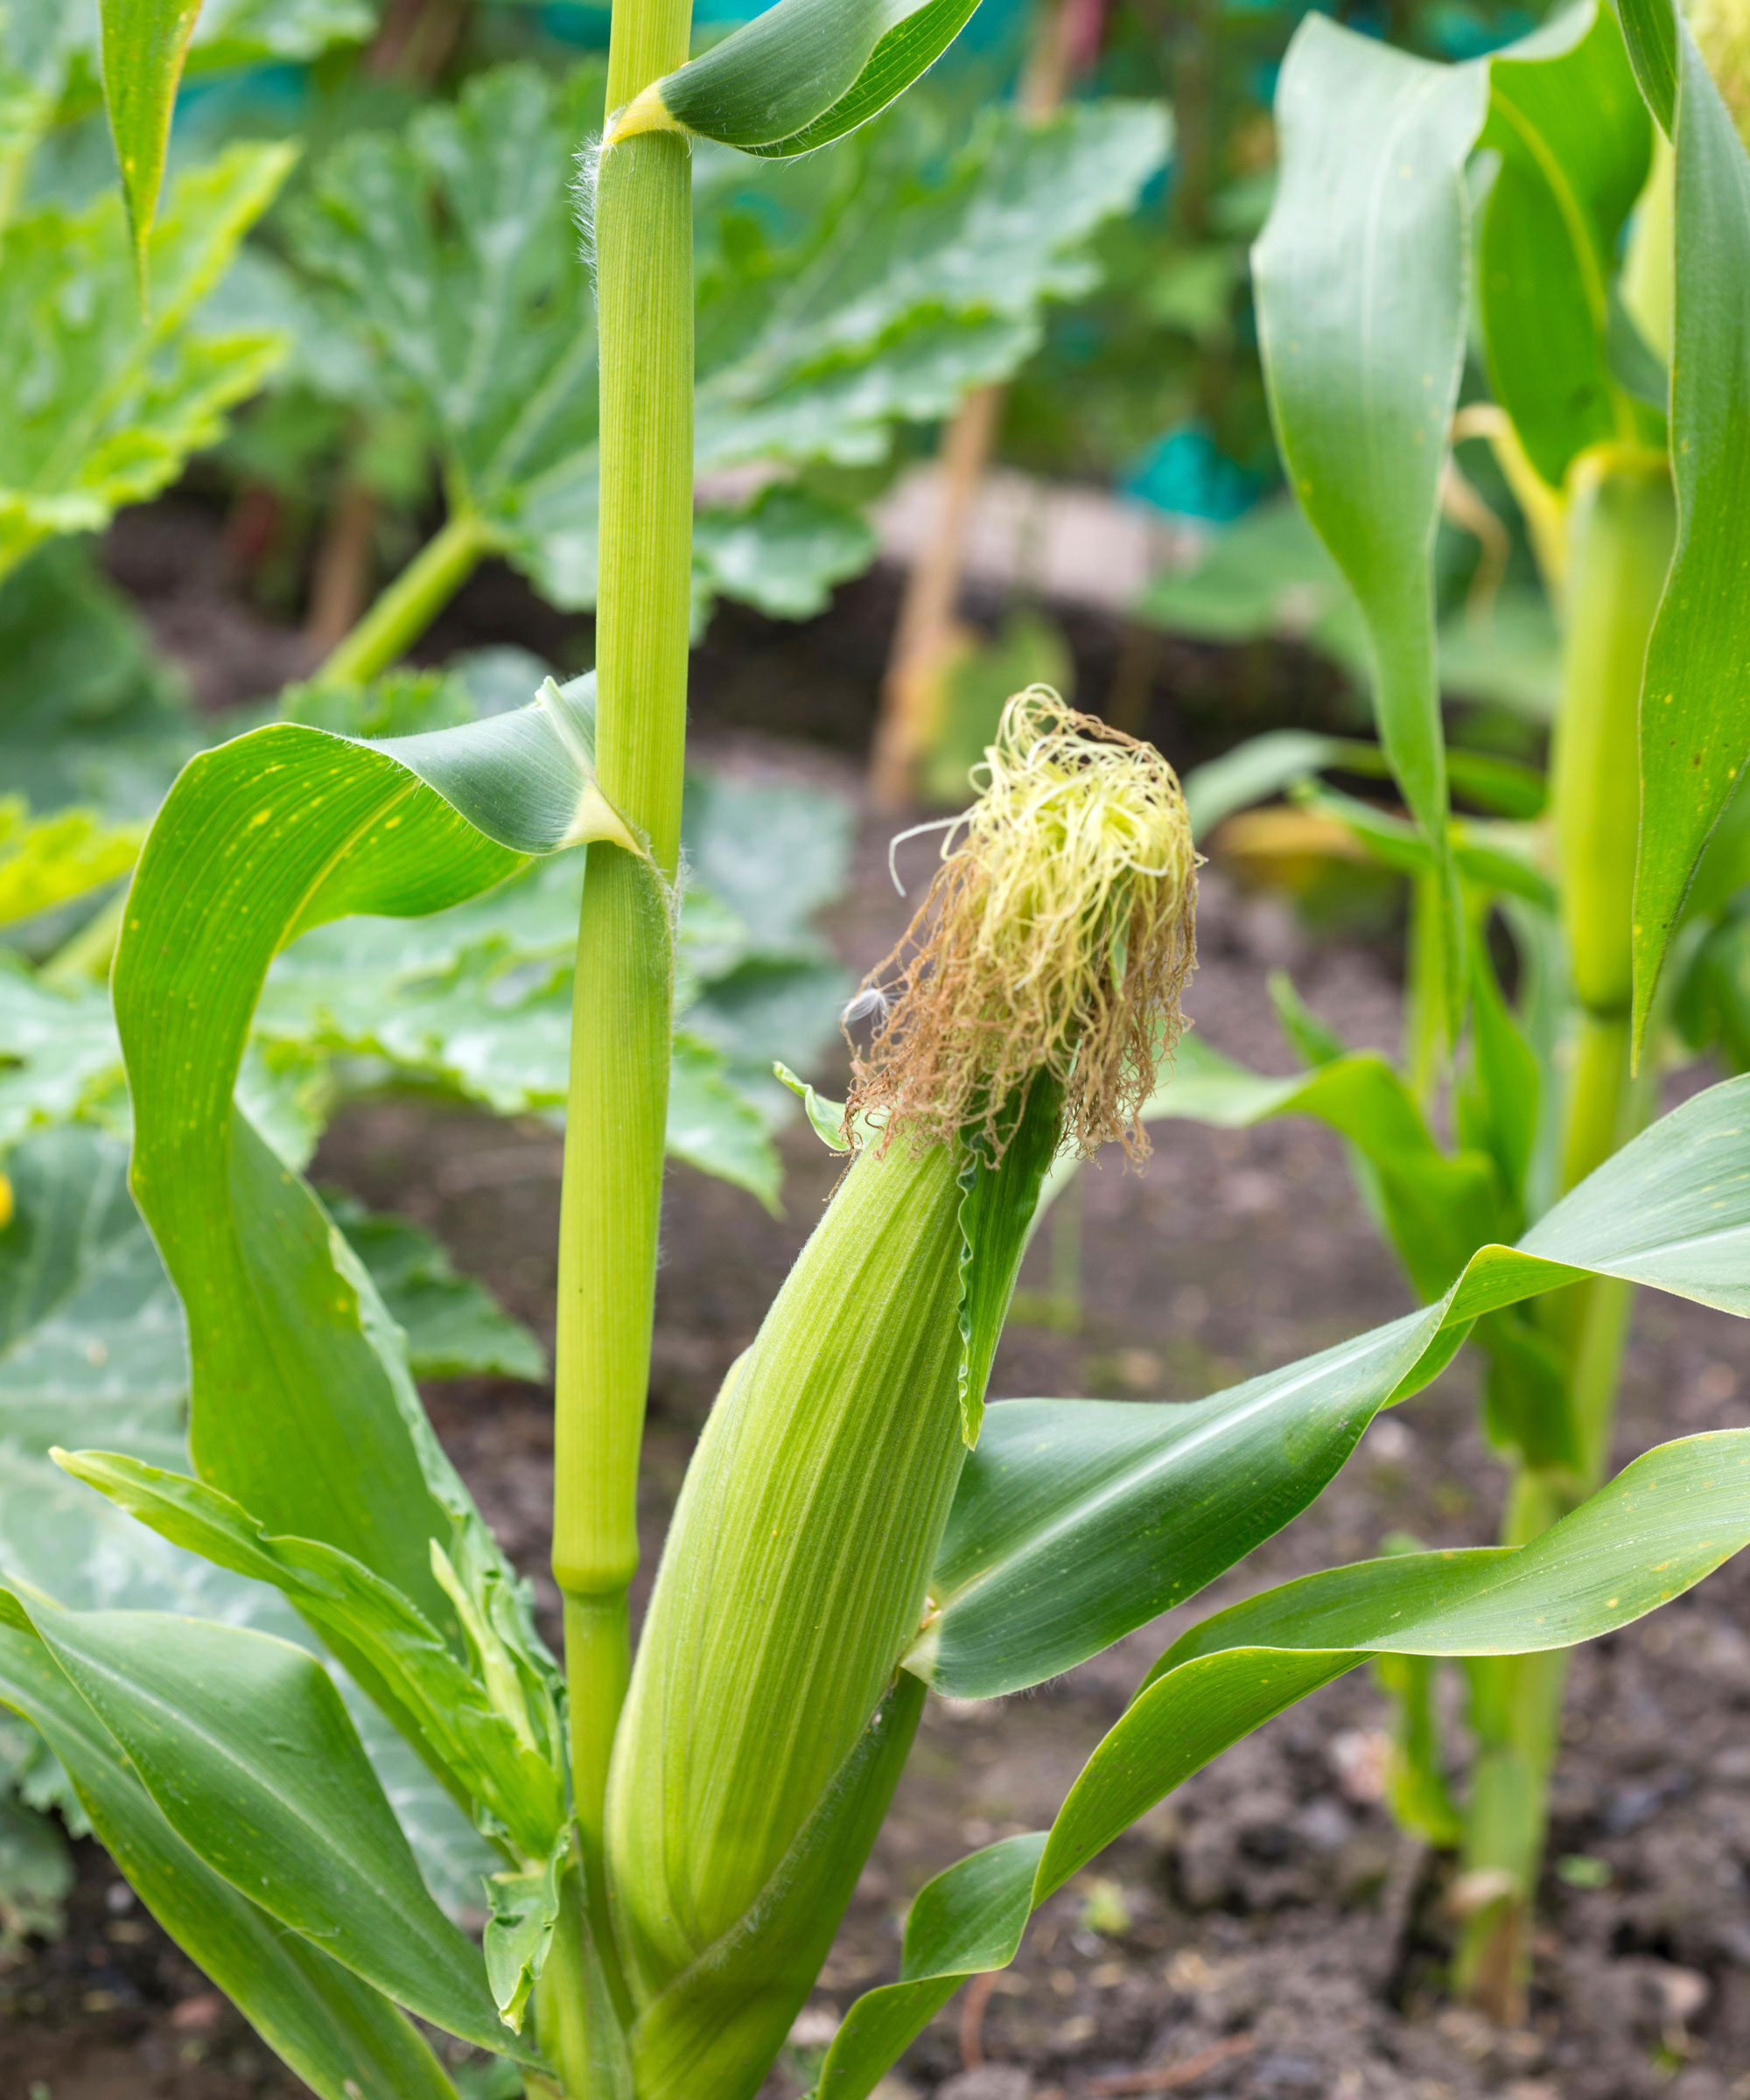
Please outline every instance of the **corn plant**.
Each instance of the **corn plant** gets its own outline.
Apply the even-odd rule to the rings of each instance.
[[[686,1478],[635,1654],[628,1614],[669,1068],[692,511],[690,142],[791,157],[868,117],[935,56],[964,18],[960,0],[867,10],[791,0],[690,62],[684,7],[624,0],[614,18],[606,125],[592,160],[601,388],[598,666],[486,720],[376,742],[282,721],[194,759],[157,818],[126,900],[113,986],[135,1116],[131,1186],[186,1311],[192,1374],[190,1473],[102,1451],[61,1454],[64,1469],[168,1543],[284,1598],[330,1655],[193,1612],[71,1608],[14,1575],[0,1590],[0,1697],[42,1731],[96,1830],[150,1908],[323,2100],[454,2096],[444,2061],[410,2019],[512,2060],[530,2094],[607,2100],[753,2095],[810,1988],[890,1799],[928,1690],[990,1698],[1058,1674],[1195,1592],[1312,1501],[1381,1407],[1411,1397],[1482,1317],[1595,1277],[1640,1282],[1745,1313],[1750,1178],[1744,1080],[1704,1093],[1609,1158],[1515,1244],[1480,1244],[1435,1304],[1193,1407],[984,1398],[1027,1228],[1054,1158],[1116,1140],[1134,1152],[1194,957],[1195,859],[1180,786],[1162,757],[1035,690],[1013,700],[916,922],[857,1005],[867,1027],[844,1106],[807,1098],[817,1130],[851,1155],[838,1192],[718,1399]],[[383,1297],[315,1194],[262,1140],[235,1089],[272,957],[294,934],[360,913],[413,919],[480,896],[576,844],[585,844],[562,1203],[553,1564],[564,1602],[562,1662],[430,1432]],[[1750,1432],[1666,1445],[1522,1546],[1396,1558],[1320,1573],[1201,1621],[1168,1648],[1088,1763],[1053,1825],[950,1862],[912,1906],[900,1977],[856,2001],[819,2069],[821,2096],[864,2096],[965,1978],[1011,1960],[1032,1910],[1191,1771],[1277,1712],[1371,1656],[1549,1653],[1621,1625],[1692,1585],[1750,1538]],[[356,1698],[398,1732],[497,1855],[482,1947],[437,1908],[349,1713]]]
[[[1268,1082],[1206,1053],[1162,1091],[1152,1111],[1236,1124],[1291,1112],[1318,1116],[1347,1139],[1363,1191],[1421,1297],[1438,1298],[1482,1240],[1512,1237],[1578,1185],[1648,1121],[1662,1060],[1710,1042],[1741,1068],[1743,910],[1750,864],[1739,778],[1750,732],[1744,577],[1750,544],[1750,163],[1699,49],[1658,7],[1582,7],[1488,62],[1446,67],[1391,52],[1320,21],[1303,27],[1282,77],[1283,187],[1255,257],[1264,357],[1284,459],[1334,593],[1326,618],[1370,672],[1382,746],[1280,732],[1216,762],[1193,788],[1203,822],[1292,780],[1308,819],[1411,879],[1413,902],[1404,1072],[1347,1046],[1281,985],[1278,1005],[1306,1074]],[[1518,2007],[1565,1668],[1558,1656],[1468,1665],[1474,1758],[1462,1809],[1448,1796],[1424,1671],[1391,1673],[1404,1695],[1397,1805],[1415,1828],[1461,1851],[1460,1985],[1501,2015]],[[1492,441],[1558,615],[1563,652],[1550,774],[1444,744],[1436,682],[1434,532],[1453,437]],[[1620,1283],[1585,1285],[1478,1322],[1486,1432],[1511,1469],[1501,1537],[1524,1545],[1596,1489],[1607,1467],[1629,1295]],[[1318,783],[1319,770],[1392,775],[1413,816],[1409,822]],[[1748,123],[1730,9],[1697,19]],[[1504,1000],[1488,935],[1497,912],[1516,946],[1518,1012]],[[1455,407],[1473,312],[1492,394]],[[1438,1134],[1448,1046],[1468,1011],[1467,1046],[1450,1091],[1451,1142]],[[1448,821],[1447,783],[1482,816]]]

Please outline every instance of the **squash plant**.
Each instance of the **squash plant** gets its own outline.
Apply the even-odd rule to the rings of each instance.
[[[1404,1070],[1348,1047],[1279,986],[1284,1026],[1310,1069],[1289,1081],[1264,1080],[1206,1052],[1187,1061],[1150,1111],[1233,1124],[1295,1112],[1320,1117],[1347,1139],[1363,1190],[1421,1297],[1438,1299],[1481,1239],[1510,1237],[1545,1214],[1647,1123],[1662,1059],[1712,1042],[1741,1069],[1747,812],[1738,783],[1750,739],[1750,616],[1741,583],[1750,557],[1750,161],[1699,50],[1658,8],[1600,0],[1484,62],[1446,67],[1393,52],[1316,19],[1297,37],[1279,87],[1283,186],[1255,257],[1265,368],[1290,480],[1344,598],[1329,611],[1370,671],[1382,746],[1281,732],[1220,760],[1191,785],[1201,822],[1290,783],[1304,809],[1413,885]],[[1474,1759],[1462,1808],[1448,1795],[1425,1670],[1390,1673],[1404,1697],[1396,1805],[1413,1827],[1460,1851],[1459,1984],[1502,2017],[1518,2009],[1564,1672],[1558,1656],[1467,1665]],[[1445,749],[1436,684],[1434,535],[1451,441],[1483,434],[1520,505],[1563,634],[1550,777],[1486,754]],[[1511,1469],[1501,1537],[1526,1544],[1596,1488],[1607,1466],[1629,1294],[1621,1283],[1580,1286],[1477,1323],[1486,1432]],[[1391,775],[1413,822],[1320,785],[1320,770]],[[1492,394],[1454,410],[1473,313]],[[1517,1012],[1504,1000],[1488,939],[1497,913],[1516,950]],[[1448,1046],[1468,1013],[1465,1054],[1450,1088],[1451,1140],[1439,1135]],[[1726,9],[1706,32],[1743,108]],[[1449,820],[1447,784],[1480,816]]]
[[[190,1474],[97,1451],[62,1456],[66,1469],[168,1541],[277,1591],[474,1823],[498,1858],[483,1948],[435,1908],[332,1675],[304,1648],[196,1614],[70,1608],[16,1578],[0,1593],[0,1694],[47,1737],[98,1832],[154,1913],[324,2100],[453,2094],[444,2062],[408,2017],[513,2060],[529,2094],[647,2100],[755,2093],[809,1989],[900,1774],[927,1690],[990,1698],[1055,1675],[1193,1592],[1311,1502],[1381,1407],[1419,1390],[1483,1316],[1594,1277],[1639,1281],[1744,1313],[1750,1186],[1744,1080],[1704,1093],[1606,1161],[1516,1244],[1480,1244],[1435,1304],[1194,1407],[984,1401],[1023,1242],[1054,1156],[1138,1135],[1193,955],[1195,863],[1179,785],[1161,757],[1035,691],[1016,697],[912,934],[859,1004],[875,1025],[844,1110],[808,1098],[817,1129],[853,1153],[840,1190],[721,1396],[690,1470],[635,1656],[626,1609],[662,1170],[690,597],[692,141],[783,158],[846,132],[901,90],[960,27],[962,0],[871,6],[790,0],[690,63],[684,3],[623,0],[613,22],[606,127],[592,161],[601,380],[598,669],[516,712],[377,742],[285,721],[195,759],[158,816],[127,898],[113,984],[134,1107],[133,1189],[186,1308],[194,1373]],[[585,844],[561,1231],[554,1566],[565,1602],[563,1662],[541,1645],[524,1595],[430,1434],[382,1298],[310,1187],[269,1149],[234,1095],[253,1011],[274,953],[298,931],[360,913],[414,918],[479,895],[572,844]],[[1622,1624],[1686,1588],[1750,1539],[1750,1432],[1666,1445],[1525,1544],[1332,1569],[1202,1621],[1169,1648],[1087,1765],[1050,1830],[1005,1839],[947,1866],[912,1908],[901,1977],[855,2003],[820,2068],[821,2095],[864,2096],[965,1977],[1010,1960],[1032,1908],[1200,1762],[1368,1655],[1549,1653]]]

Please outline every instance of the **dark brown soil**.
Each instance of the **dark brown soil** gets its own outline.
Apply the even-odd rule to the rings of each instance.
[[[1281,1718],[1182,1788],[1036,1919],[1015,1969],[943,2013],[912,2050],[882,2100],[1079,2100],[1104,2091],[1182,2090],[1207,2100],[1750,2100],[1750,1556],[1654,1618],[1579,1653],[1574,1670],[1550,1858],[1593,1864],[1545,1877],[1529,2025],[1498,2033],[1443,1995],[1450,1864],[1395,1832],[1377,1798],[1383,1700],[1360,1672]],[[1140,1176],[1108,1166],[1086,1177],[1082,1312],[1074,1333],[1046,1326],[1051,1235],[1032,1253],[993,1392],[1190,1398],[1392,1316],[1410,1299],[1360,1208],[1334,1138],[1292,1122],[1234,1134],[1170,1124]],[[834,2020],[858,1991],[895,1972],[906,1903],[924,1880],[967,1850],[1048,1821],[1081,1762],[1188,1611],[1180,1611],[1052,1685],[987,1706],[932,1701],[897,1802],[770,2100],[794,2100]],[[0,2100],[239,2100],[298,2090],[135,1908],[88,1844],[71,1936],[0,1977]],[[559,1147],[550,1131],[395,1102],[348,1111],[324,1144],[319,1175],[427,1222],[525,1319],[550,1330]],[[747,1339],[836,1177],[835,1163],[800,1130],[786,1138],[788,1215],[774,1222],[736,1191],[676,1168],[668,1198],[647,1475],[648,1562],[716,1382]],[[1372,1429],[1346,1473],[1303,1519],[1197,1601],[1197,1615],[1270,1583],[1372,1552],[1392,1529],[1443,1545],[1488,1539],[1502,1476],[1479,1438],[1466,1366]],[[1282,912],[1209,882],[1192,1012],[1214,1044],[1259,1066],[1286,1069],[1263,984],[1267,968],[1288,963],[1312,1004],[1354,1041],[1394,1046],[1398,1002],[1383,961],[1355,948],[1307,945]],[[1750,1360],[1743,1329],[1719,1314],[1643,1295],[1628,1357],[1618,1462],[1669,1436],[1750,1420]],[[553,1604],[543,1566],[552,1458],[544,1393],[480,1382],[431,1392],[436,1424],[508,1548]],[[857,891],[832,931],[858,968],[882,951],[905,912],[884,880],[881,836],[866,826]],[[724,700],[713,740],[726,763],[793,766],[854,786],[850,765],[726,733]]]

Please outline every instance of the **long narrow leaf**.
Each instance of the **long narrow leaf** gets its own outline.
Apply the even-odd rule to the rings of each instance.
[[[626,837],[593,783],[592,693],[550,688],[530,708],[441,732],[374,746],[291,724],[262,729],[193,760],[155,822],[130,892],[114,978],[116,1012],[134,1098],[134,1190],[187,1310],[192,1382],[191,1444],[197,1473],[244,1505],[272,1534],[326,1540],[385,1578],[444,1628],[452,1615],[431,1572],[430,1546],[466,1532],[483,1566],[494,1558],[470,1503],[424,1420],[399,1338],[370,1282],[305,1184],[287,1172],[232,1102],[251,1014],[272,956],[296,932],[355,910],[414,916],[474,895],[524,864],[525,856],[591,837]]]
[[[1439,481],[1463,358],[1468,274],[1469,210],[1463,169],[1483,123],[1488,86],[1484,67],[1433,66],[1311,16],[1297,32],[1283,69],[1277,101],[1283,168],[1273,210],[1252,257],[1266,378],[1278,438],[1299,503],[1354,591],[1366,625],[1380,733],[1404,798],[1441,862],[1450,900],[1448,943],[1453,998],[1463,934],[1446,844],[1447,797],[1437,676],[1432,559]]]
[[[1612,379],[1608,357],[1609,286],[1620,230],[1646,178],[1653,133],[1613,13],[1600,5],[1586,34],[1564,53],[1542,58],[1497,58],[1491,66],[1492,109],[1481,142],[1502,157],[1483,220],[1478,258],[1479,292],[1493,390],[1543,480],[1558,488],[1574,456],[1590,444],[1636,437],[1635,414]]]
[[[1194,1404],[1021,1400],[990,1408],[979,1448],[969,1456],[930,1588],[936,1613],[907,1662],[952,1697],[996,1697],[1067,1670],[1200,1588],[1316,1499],[1380,1408],[1419,1389],[1443,1366],[1475,1318],[1592,1273],[1619,1277],[1744,1315],[1750,1314],[1750,1077],[1710,1088],[1643,1133],[1561,1201],[1515,1247],[1483,1245],[1438,1303],[1317,1355]]]
[[[368,1983],[435,2024],[486,2048],[522,2054],[497,2015],[480,1953],[436,1908],[331,1678],[308,1652],[254,1630],[152,1613],[77,1613],[35,1603],[26,1606],[43,1643],[117,1742],[165,1819],[214,1872]]]
[[[668,115],[687,130],[749,152],[779,158],[809,151],[845,135],[875,116],[934,63],[970,19],[978,0],[780,0],[773,7],[656,85],[653,92]]]
[[[172,1827],[125,1762],[121,1750],[32,1631],[10,1622],[0,1624],[0,1701],[31,1721],[44,1735],[68,1776],[95,1833],[164,1930],[238,2006],[270,2046],[323,2100],[455,2100],[454,2090],[421,2036],[385,1998],[306,1939],[291,1933],[208,1867]]]
[[[147,245],[162,181],[172,116],[189,41],[200,10],[201,0],[102,0],[103,79],[113,138],[122,181],[143,305],[147,297]]]
[[[1678,543],[1648,650],[1641,705],[1642,808],[1634,906],[1634,1015],[1637,1046],[1645,1030],[1663,959],[1705,845],[1737,788],[1750,750],[1750,160],[1687,29],[1678,23],[1674,140],[1676,155],[1676,282],[1670,417],[1671,456],[1678,502]]]
[[[852,2006],[822,2067],[817,2100],[864,2100],[886,2069],[966,1976],[1002,1967],[1015,1956],[1029,1913],[1194,1771],[1265,1721],[1372,1654],[1453,1655],[1524,1653],[1567,1647],[1626,1625],[1693,1586],[1750,1540],[1750,1430],[1684,1438],[1648,1453],[1530,1545],[1395,1557],[1329,1572],[1265,1593],[1195,1628],[1169,1651],[1083,1768],[1048,1833],[1010,1838],[961,1862],[920,1893],[908,1921],[900,1982],[867,1993]]]
[[[350,1557],[318,1541],[269,1537],[235,1502],[204,1484],[122,1455],[89,1452],[54,1454],[65,1471],[94,1488],[171,1542],[237,1573],[276,1586],[365,1677],[367,1688],[457,1793],[487,1808],[528,1860],[545,1858],[564,1821],[563,1786],[556,1765],[559,1743],[550,1740],[544,1756],[525,1715],[499,1712],[481,1683],[456,1658],[430,1623],[404,1596]]]

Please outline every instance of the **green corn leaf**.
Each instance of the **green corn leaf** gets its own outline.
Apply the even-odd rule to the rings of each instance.
[[[1337,763],[1344,740],[1313,732],[1284,728],[1262,733],[1188,773],[1182,784],[1196,839],[1201,844],[1230,815],[1275,797],[1284,788]]]
[[[33,1633],[10,1623],[0,1626],[0,1701],[39,1728],[69,1776],[94,1832],[165,1931],[239,2007],[270,2046],[322,2100],[455,2100],[454,2090],[423,2038],[389,2002],[308,1939],[290,1933],[210,1868],[165,1820],[109,1735]]]
[[[1400,1555],[1302,1578],[1203,1621],[1169,1649],[1083,1768],[1048,1833],[1012,1838],[960,1862],[920,1892],[908,1919],[901,1978],[857,2000],[827,2054],[816,2090],[817,2100],[861,2100],[962,1979],[1012,1961],[1030,1913],[1184,1779],[1268,1719],[1372,1655],[1518,1654],[1564,1648],[1627,1625],[1698,1582],[1750,1540],[1750,1430],[1683,1438],[1648,1453],[1530,1545]]]
[[[1750,1432],[1728,1431],[1681,1440],[1650,1452],[1530,1545],[1394,1556],[1286,1584],[1194,1628],[1158,1662],[1125,1716],[1096,1751],[1059,1814],[1040,1867],[1040,1887],[1057,1886],[1183,1777],[1274,1712],[1371,1654],[1469,1655],[1536,1652],[1564,1648],[1627,1625],[1698,1582],[1750,1539]]]
[[[316,1541],[270,1537],[234,1501],[198,1481],[125,1456],[90,1451],[52,1454],[62,1467],[173,1544],[218,1565],[279,1589],[348,1662],[355,1675],[458,1796],[479,1802],[506,1828],[522,1858],[544,1858],[564,1822],[564,1791],[556,1767],[562,1751],[550,1701],[531,1714],[522,1699],[501,1712],[486,1686],[458,1662],[431,1625],[406,1598],[351,1558]]]
[[[1544,59],[1498,57],[1490,66],[1491,110],[1480,143],[1501,156],[1478,243],[1479,291],[1492,390],[1508,414],[1531,463],[1547,484],[1558,488],[1574,456],[1591,444],[1638,437],[1638,416],[1612,377],[1609,358],[1610,286],[1620,229],[1647,177],[1653,133],[1613,12],[1599,5],[1587,32],[1569,50]]]
[[[1643,95],[1656,121],[1668,137],[1673,135],[1677,84],[1677,43],[1675,32],[1674,11],[1667,0],[1614,0],[1626,46]]]
[[[1485,900],[1514,896],[1553,914],[1558,907],[1555,885],[1536,863],[1536,837],[1522,828],[1466,822],[1450,827],[1450,858],[1456,874]],[[1310,781],[1298,787],[1294,798],[1302,807],[1341,822],[1379,864],[1410,878],[1436,873],[1438,861],[1427,841],[1412,826],[1370,803]]]
[[[1460,1145],[1492,1158],[1516,1222],[1523,1219],[1526,1194],[1536,1141],[1544,1075],[1540,1062],[1505,1002],[1486,941],[1472,945],[1471,1058],[1453,1092],[1453,1116]]]
[[[1038,1208],[1041,1188],[1059,1144],[1062,1114],[1061,1089],[1042,1077],[1032,1084],[999,1171],[993,1171],[977,1143],[961,1176],[961,1298],[957,1316],[962,1346],[957,1376],[963,1440],[970,1449],[978,1444],[989,1374],[1013,1293],[1016,1278]]]
[[[1165,124],[1153,106],[1110,102],[1078,107],[1043,127],[996,116],[948,152],[926,117],[907,110],[805,164],[763,164],[702,147],[695,170],[697,388],[696,469],[705,479],[753,462],[780,469],[779,483],[737,507],[707,500],[701,513],[695,582],[701,615],[718,590],[793,617],[873,550],[853,514],[788,484],[816,460],[863,466],[885,458],[896,425],[948,415],[968,388],[1007,377],[1038,344],[1045,302],[1081,295],[1098,279],[1089,242],[1101,223],[1129,207],[1165,154]],[[599,76],[584,74],[558,91],[532,70],[508,66],[475,78],[453,108],[426,109],[403,136],[361,135],[331,156],[290,226],[294,251],[310,283],[301,333],[319,343],[338,335],[360,348],[354,367],[416,416],[492,537],[552,602],[569,608],[594,604],[598,501],[593,307],[572,220],[575,147],[599,99]]]
[[[284,337],[267,329],[223,332],[203,326],[197,308],[227,268],[244,234],[272,200],[296,156],[284,145],[240,145],[177,179],[149,242],[156,304],[150,321],[141,318],[120,198],[108,194],[78,214],[51,206],[13,219],[0,235],[0,267],[8,291],[0,316],[0,387],[11,407],[0,432],[0,575],[43,539],[102,528],[118,507],[152,495],[174,478],[189,454],[217,441],[226,410],[257,388],[284,352]]]
[[[1446,788],[1437,676],[1432,557],[1439,485],[1464,349],[1469,213],[1462,172],[1483,121],[1488,82],[1481,66],[1438,67],[1312,17],[1297,31],[1283,69],[1276,108],[1282,141],[1282,181],[1253,259],[1265,372],[1278,436],[1298,500],[1356,596],[1366,627],[1376,717],[1398,785],[1438,859],[1448,897],[1449,1001],[1456,1015],[1462,925],[1446,840]]]
[[[117,1743],[164,1817],[212,1871],[365,1982],[447,2032],[532,2062],[498,2019],[479,1950],[438,1910],[332,1681],[308,1651],[255,1630],[152,1613],[80,1613],[32,1600],[26,1608],[42,1642]]]
[[[1046,1833],[1032,1831],[1005,1838],[963,1859],[925,1885],[908,1910],[900,1981],[864,1994],[855,2002],[829,2050],[813,2099],[860,2100],[969,1975],[999,1970],[1013,1960],[1032,1911],[1033,1883]]]
[[[1376,745],[1300,730],[1268,731],[1190,772],[1183,785],[1196,836],[1201,841],[1228,816],[1270,798],[1327,769],[1382,777],[1390,768]],[[1492,813],[1526,822],[1542,814],[1548,796],[1544,777],[1534,769],[1493,755],[1460,750],[1448,752],[1448,774],[1452,788]]]
[[[162,182],[172,116],[188,45],[202,0],[102,0],[103,80],[111,130],[122,183],[143,310],[148,303],[148,243]]]
[[[1648,648],[1641,704],[1642,809],[1634,906],[1634,1027],[1640,1048],[1665,955],[1708,840],[1735,794],[1750,748],[1750,160],[1687,30],[1678,24],[1674,130],[1676,164],[1676,284],[1670,439],[1678,508],[1678,543]]]
[[[633,129],[648,106],[685,130],[747,152],[780,158],[808,152],[843,136],[877,115],[934,62],[970,19],[978,0],[780,0],[777,4],[648,89],[627,114]]]
[[[151,1608],[251,1625],[307,1644],[314,1638],[277,1592],[181,1550],[57,1470],[46,1455],[57,1440],[101,1444],[147,1465],[179,1470],[186,1465],[187,1355],[182,1311],[126,1188],[126,1148],[93,1130],[53,1129],[26,1140],[6,1162],[16,1208],[0,1244],[0,1565],[81,1608]],[[435,1893],[452,1913],[478,1908],[481,1873],[497,1862],[445,1790],[356,1688],[345,1686],[357,1723]]]
[[[275,1534],[321,1538],[362,1560],[445,1627],[451,1614],[431,1572],[429,1542],[469,1535],[491,1563],[483,1530],[423,1418],[397,1337],[369,1280],[305,1186],[285,1172],[232,1102],[255,1002],[274,953],[292,931],[361,909],[414,915],[461,900],[518,871],[527,856],[591,837],[625,837],[590,772],[594,718],[590,690],[550,686],[529,708],[449,731],[373,747],[292,724],[270,725],[192,761],[158,818],[134,880],[114,972],[114,999],[135,1105],[134,1190],[188,1312],[192,1368],[191,1444],[198,1473],[241,1502]]]
[[[1377,1410],[1422,1388],[1450,1358],[1475,1319],[1589,1274],[1616,1276],[1744,1315],[1750,1312],[1750,1080],[1732,1080],[1706,1091],[1641,1135],[1561,1201],[1514,1247],[1481,1245],[1438,1303],[1329,1350],[1194,1404],[1017,1401],[991,1407],[978,1449],[969,1456],[930,1585],[934,1615],[906,1662],[950,1696],[991,1697],[1059,1674],[1195,1592],[1309,1504],[1340,1468]]]
[[[483,1949],[489,1984],[502,2018],[514,2030],[521,2033],[530,1994],[543,1969],[560,1916],[561,1877],[573,1843],[569,1824],[550,1856],[537,1866],[493,1875],[487,1886],[492,1912],[485,1928]]]

